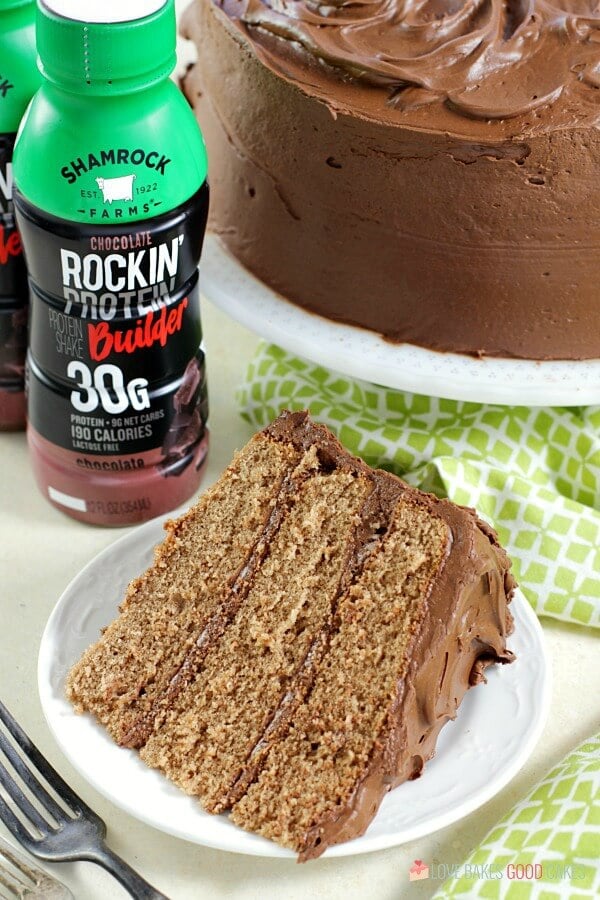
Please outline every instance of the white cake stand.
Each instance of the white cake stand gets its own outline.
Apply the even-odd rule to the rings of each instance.
[[[407,344],[392,344],[373,333],[356,327],[334,323],[293,305],[256,278],[231,255],[215,235],[208,234],[201,264],[201,287],[207,298],[240,323],[290,352],[344,374],[392,388],[456,400],[515,405],[546,406],[571,406],[600,404],[600,359],[579,361],[534,361],[490,358],[478,359],[458,354],[442,353]]]

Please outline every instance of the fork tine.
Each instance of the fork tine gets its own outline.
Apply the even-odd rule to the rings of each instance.
[[[54,826],[49,823],[33,805],[7,770],[4,765],[0,761],[0,784],[11,798],[20,811],[42,834],[46,834],[49,830],[54,830]]]
[[[36,882],[20,864],[18,860],[12,855],[5,857],[0,853],[0,885],[4,887],[18,897],[28,896],[23,891],[31,891],[32,887]],[[9,870],[6,864],[7,861],[13,867]]]
[[[35,897],[41,900],[74,900],[73,896],[69,889],[50,875],[0,836],[0,897],[6,898],[7,894],[3,892],[2,887],[10,892],[10,897],[14,900],[23,900]]]
[[[56,820],[60,821],[64,820],[67,814],[65,812],[37,779],[34,774],[0,729],[0,749],[28,787]],[[12,778],[0,763],[0,767],[5,771],[7,779],[15,783]],[[5,785],[6,790],[10,793],[9,787]],[[45,823],[43,830],[47,829],[47,823]],[[26,803],[27,798],[23,797]]]
[[[53,789],[67,805],[69,805],[75,814],[84,814],[99,822],[99,818],[66,783],[58,773],[45,758],[17,723],[0,700],[0,720],[15,740],[26,756]],[[63,819],[66,814],[50,796],[28,766],[29,777],[35,781],[35,790],[46,797],[56,807]]]
[[[9,892],[10,896],[15,898],[18,900],[26,896],[25,891],[29,889],[31,886],[20,880],[17,876],[1,867],[0,868],[0,897],[6,897],[6,894],[1,890],[4,889]]]
[[[3,866],[0,866],[0,886],[6,889],[17,898],[23,896],[23,891],[31,887],[31,882],[27,883],[20,878],[17,874],[9,870]]]
[[[32,883],[36,884],[36,873],[30,868],[25,865],[23,859],[8,849],[8,843],[5,847],[0,843],[0,876],[3,874],[7,876],[14,877],[14,880],[27,887]],[[10,864],[15,871],[10,873],[6,867],[6,863]],[[4,868],[1,867],[4,862]]]
[[[21,842],[24,847],[29,848],[35,840],[19,819],[15,815],[10,807],[6,803],[0,795],[0,819],[13,835]]]
[[[15,883],[11,878],[10,880],[0,871],[0,897],[5,898],[14,898],[18,900],[23,897],[24,886],[18,883]]]

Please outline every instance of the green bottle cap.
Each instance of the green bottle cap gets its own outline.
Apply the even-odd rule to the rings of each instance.
[[[14,9],[20,7],[33,5],[36,0],[0,0],[0,13]]]
[[[37,43],[41,71],[47,79],[65,89],[92,95],[112,95],[130,92],[152,85],[170,74],[176,63],[176,25],[174,0],[90,0],[85,5],[79,0],[38,0]]]

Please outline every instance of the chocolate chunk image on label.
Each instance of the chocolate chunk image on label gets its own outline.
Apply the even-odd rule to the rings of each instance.
[[[173,397],[173,405],[175,412],[166,435],[161,451],[164,457],[160,465],[160,471],[165,477],[178,475],[194,461],[198,469],[204,460],[206,453],[206,445],[200,446],[206,433],[207,397],[204,361],[204,354],[200,350],[198,355],[192,358],[187,366],[180,386]]]

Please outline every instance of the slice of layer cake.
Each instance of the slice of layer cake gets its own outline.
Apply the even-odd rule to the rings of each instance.
[[[232,821],[298,852],[302,860],[317,856],[332,844],[363,834],[389,788],[420,774],[443,725],[453,717],[468,687],[482,681],[486,665],[513,660],[505,640],[513,625],[507,606],[514,586],[507,558],[492,532],[470,511],[410,488],[393,475],[372,469],[346,452],[325,427],[313,423],[306,413],[285,413],[245,446],[219,480],[184,517],[166,524],[168,534],[148,571],[130,585],[119,616],[71,670],[66,692],[79,711],[91,711],[121,745],[137,748],[148,765],[158,768],[211,812],[231,811]]]

